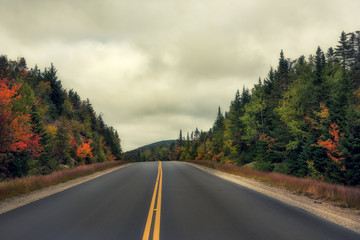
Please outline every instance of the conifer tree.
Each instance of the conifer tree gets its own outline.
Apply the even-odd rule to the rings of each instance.
[[[338,41],[339,45],[336,46],[335,50],[335,54],[337,58],[338,58],[344,69],[348,66],[348,62],[349,52],[350,47],[348,42],[346,33],[343,31],[341,34],[339,42]]]
[[[183,141],[182,130],[180,129],[178,140],[177,139],[178,146],[182,146],[183,145]]]
[[[0,58],[0,74],[4,74],[6,71],[9,65],[7,57],[3,55],[1,55]]]
[[[61,81],[59,81],[57,75],[56,76],[57,71],[53,64],[52,63],[50,69],[45,69],[45,71],[43,75],[44,80],[50,82],[51,90],[51,92],[50,97],[56,108],[55,110],[55,114],[60,116],[63,110],[63,106],[65,99],[65,95],[64,91],[62,87]]]

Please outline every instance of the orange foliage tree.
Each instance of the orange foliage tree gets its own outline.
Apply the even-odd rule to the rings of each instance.
[[[20,112],[14,112],[12,109],[12,102],[15,100],[20,98],[19,90],[22,84],[11,81],[6,78],[0,78],[0,153],[15,152],[21,152],[26,151],[32,153],[35,158],[41,155],[42,147],[39,142],[40,138],[39,135],[32,132],[31,125],[30,114],[24,114]]]
[[[344,157],[342,157],[343,153],[339,150],[340,146],[339,141],[340,141],[340,137],[345,135],[343,133],[339,133],[340,131],[338,126],[335,122],[330,125],[329,133],[332,137],[334,139],[328,139],[324,141],[320,139],[317,142],[317,144],[327,150],[327,155],[335,162],[339,164],[342,164],[342,160],[344,160]],[[342,170],[345,170],[345,167],[342,165]]]
[[[83,142],[77,149],[77,155],[82,161],[84,164],[86,158],[90,158],[90,160],[93,156],[92,149],[94,148],[89,145],[92,143],[90,139],[89,141]]]

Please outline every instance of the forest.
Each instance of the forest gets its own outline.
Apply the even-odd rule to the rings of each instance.
[[[263,79],[259,78],[258,82],[251,90],[244,87],[241,91],[237,90],[234,99],[230,104],[229,110],[223,113],[219,106],[216,118],[212,127],[209,131],[200,131],[196,129],[184,136],[181,130],[177,142],[167,146],[167,160],[212,160],[217,162],[241,165],[250,164],[255,170],[269,171],[301,177],[305,177],[323,181],[348,185],[360,185],[360,31],[347,33],[342,32],[337,45],[324,51],[319,46],[315,53],[307,57],[302,55],[297,59],[288,59],[281,49],[277,68],[271,67],[267,76]],[[139,160],[143,160],[145,152],[138,150]],[[160,150],[164,153],[164,148],[156,147]],[[154,156],[159,155],[154,148]]]
[[[48,174],[58,170],[92,163],[112,161],[121,159],[122,152],[119,135],[114,128],[105,124],[101,114],[97,114],[89,100],[82,100],[76,91],[64,89],[57,75],[57,69],[52,65],[42,71],[36,66],[28,70],[25,58],[20,58],[16,61],[8,60],[7,56],[1,55],[0,60],[0,180],[33,175]]]
[[[135,162],[156,161],[168,161],[170,160],[169,155],[169,153],[173,151],[175,147],[176,140],[164,140],[140,147],[136,149],[129,151],[125,152],[123,155],[123,160],[131,162]]]

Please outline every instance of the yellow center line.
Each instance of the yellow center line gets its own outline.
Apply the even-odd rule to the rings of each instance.
[[[159,239],[160,229],[160,225],[161,207],[161,203],[162,185],[162,171],[161,162],[159,162],[160,170],[160,176],[159,189],[157,201],[157,211],[155,217],[154,229],[153,236],[153,240],[157,240]]]
[[[160,223],[161,205],[161,200],[162,180],[162,173],[161,162],[159,162],[158,169],[158,173],[152,198],[145,228],[142,240],[148,240],[149,238],[153,216],[154,211],[156,211],[154,229],[153,236],[153,240],[158,240],[159,238]],[[157,206],[156,210],[154,208],[156,199],[156,195],[158,195]],[[159,194],[158,191],[158,186],[159,188]]]

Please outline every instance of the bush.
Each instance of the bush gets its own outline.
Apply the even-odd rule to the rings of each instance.
[[[265,171],[265,172],[269,172],[273,171],[274,167],[274,164],[270,162],[262,161],[258,162],[256,162],[253,167],[254,170]]]

